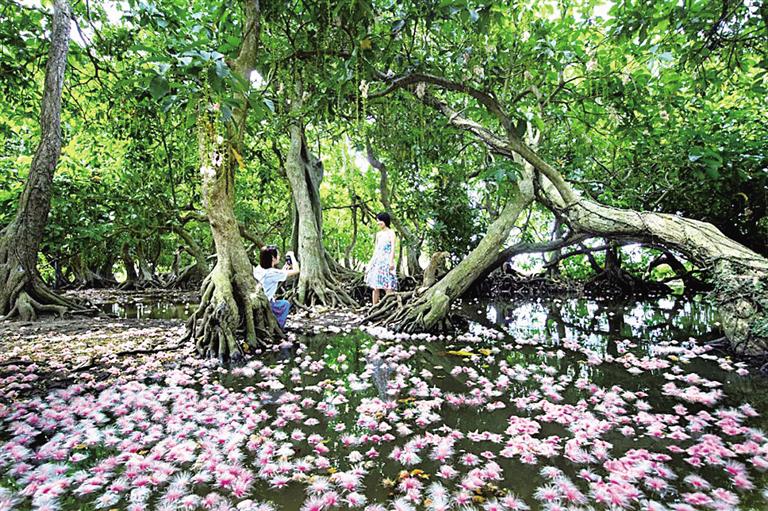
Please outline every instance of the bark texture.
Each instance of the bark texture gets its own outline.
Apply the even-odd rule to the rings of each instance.
[[[724,331],[735,351],[742,354],[754,355],[768,353],[768,259],[724,235],[712,224],[671,214],[630,210],[603,205],[584,197],[571,187],[561,174],[520,139],[513,130],[508,128],[505,138],[499,137],[489,129],[463,116],[445,103],[425,94],[421,100],[443,113],[455,127],[472,133],[487,145],[493,152],[510,158],[521,157],[535,170],[536,198],[563,219],[573,231],[616,240],[631,241],[665,247],[681,254],[694,263],[709,272],[714,289],[711,295],[718,307]],[[472,94],[491,111],[502,117],[502,126],[509,127],[510,123],[504,121],[504,113],[492,97],[473,89]],[[430,76],[424,81],[436,83]],[[452,90],[460,90],[455,83]]]
[[[46,287],[37,273],[37,261],[39,248],[50,209],[53,177],[60,155],[62,142],[60,124],[62,90],[69,46],[70,20],[70,7],[67,0],[55,0],[50,47],[46,66],[40,118],[41,138],[32,161],[28,178],[21,195],[16,216],[0,233],[0,315],[10,318],[17,315],[23,320],[34,320],[39,312],[52,312],[63,314],[66,310],[80,307],[73,302],[56,295]]]
[[[234,212],[236,155],[241,151],[247,111],[247,97],[240,97],[243,106],[235,110],[227,138],[220,142],[216,119],[219,113],[215,107],[206,108],[199,115],[199,150],[201,166],[203,205],[209,221],[216,249],[217,263],[202,283],[200,305],[190,318],[187,325],[187,339],[194,340],[197,351],[201,356],[216,357],[223,363],[237,363],[250,348],[283,336],[263,291],[253,276],[251,263],[246,252]],[[259,2],[243,1],[245,20],[242,45],[233,70],[246,79],[254,68],[259,36]],[[245,343],[238,342],[237,329],[242,325],[245,331]]]
[[[572,231],[620,241],[630,240],[666,248],[682,254],[701,268],[709,271],[714,288],[712,295],[719,308],[723,327],[733,349],[742,354],[763,354],[768,352],[768,259],[722,234],[716,227],[708,223],[665,213],[645,212],[606,206],[584,197],[574,190],[561,174],[544,160],[520,138],[511,117],[493,94],[475,88],[470,85],[423,73],[412,73],[395,79],[380,75],[390,84],[386,89],[370,95],[369,98],[381,97],[397,89],[406,89],[423,102],[443,114],[451,125],[471,133],[485,144],[496,154],[511,158],[522,157],[535,171],[536,199],[552,210],[568,224]],[[435,97],[426,89],[426,85],[472,97],[497,119],[505,135],[500,136],[492,129],[462,115],[445,102]],[[558,92],[554,91],[547,101]]]
[[[342,284],[338,274],[341,269],[326,252],[322,242],[322,211],[319,190],[323,175],[323,164],[308,148],[301,119],[301,82],[296,80],[296,93],[290,105],[294,120],[289,127],[290,135],[290,146],[285,165],[286,173],[291,187],[295,210],[295,220],[298,224],[294,231],[297,235],[298,247],[298,257],[301,264],[301,270],[295,296],[298,302],[305,305],[322,304],[332,306],[342,305],[355,306],[356,302],[348,293]]]
[[[403,293],[386,295],[378,306],[374,307],[366,320],[387,325],[394,330],[409,333],[438,330],[449,330],[451,326],[448,314],[451,303],[465,292],[497,259],[503,248],[512,228],[520,215],[532,201],[532,190],[523,182],[495,221],[491,224],[486,234],[475,249],[439,281],[420,295],[415,295],[410,303],[402,304]]]
[[[207,275],[209,271],[204,251],[195,240],[183,226],[174,224],[171,228],[184,243],[183,250],[190,254],[194,259],[193,263],[181,269],[175,268],[174,274],[170,278],[166,284],[167,287],[181,288],[194,287],[199,286]],[[180,256],[180,252],[176,255]],[[181,251],[182,247],[178,249]]]

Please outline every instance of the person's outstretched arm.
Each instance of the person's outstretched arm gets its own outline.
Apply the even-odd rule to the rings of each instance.
[[[289,251],[286,254],[288,257],[289,255],[292,262],[292,266],[287,264],[282,268],[286,273],[287,277],[292,277],[298,275],[300,272],[299,262],[298,261],[293,253]]]

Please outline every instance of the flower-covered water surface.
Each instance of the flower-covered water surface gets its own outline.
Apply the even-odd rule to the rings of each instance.
[[[226,371],[185,351],[131,357],[103,373],[80,371],[69,385],[12,401],[0,409],[0,509],[316,510],[353,509],[384,510],[585,510],[590,509],[697,510],[764,509],[768,451],[762,395],[767,385],[702,341],[709,333],[689,308],[671,312],[666,326],[645,316],[659,311],[640,308],[597,310],[587,303],[586,312],[562,303],[508,308],[478,306],[479,316],[468,332],[454,336],[398,335],[373,326],[358,331],[341,324],[321,327],[259,354],[245,366]],[[13,384],[35,386],[40,367],[28,362],[5,366],[3,398]]]

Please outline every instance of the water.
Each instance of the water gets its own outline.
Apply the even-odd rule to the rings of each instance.
[[[147,300],[149,301],[119,302],[112,302],[99,304],[98,308],[105,313],[110,314],[122,319],[187,319],[194,311],[197,305],[196,303],[188,302],[171,302],[160,300]]]
[[[113,387],[102,383],[34,404],[35,409],[55,408],[64,415],[45,438],[72,439],[68,454],[86,452],[90,458],[72,463],[67,477],[76,477],[75,467],[91,475],[107,454],[124,455],[94,496],[66,497],[84,483],[75,481],[62,499],[64,509],[92,509],[92,500],[122,476],[129,488],[143,462],[149,479],[164,471],[183,471],[201,479],[184,487],[190,503],[215,492],[225,504],[251,510],[246,500],[274,503],[277,509],[296,510],[313,503],[312,487],[328,509],[352,509],[361,497],[390,509],[436,509],[442,501],[440,488],[427,488],[437,481],[451,499],[449,509],[483,509],[501,501],[511,506],[513,493],[534,510],[568,509],[565,493],[598,509],[647,509],[651,499],[668,509],[690,501],[703,503],[679,510],[714,509],[707,499],[722,503],[737,495],[740,502],[724,509],[768,509],[761,491],[768,481],[759,467],[768,453],[768,441],[761,435],[768,425],[767,382],[761,377],[741,376],[740,366],[719,353],[702,349],[706,342],[721,336],[714,311],[701,301],[664,299],[626,304],[577,300],[471,303],[462,308],[473,319],[469,332],[448,340],[396,339],[381,331],[321,334],[297,339],[239,369],[221,372],[192,360],[170,367],[151,362],[126,370]],[[148,509],[173,508],[167,496],[175,483],[149,483]],[[19,492],[26,484],[10,474],[8,454],[0,454],[0,484]],[[106,502],[115,509],[128,508],[130,490],[117,487]],[[0,453],[9,453],[10,435],[0,436]],[[243,493],[225,476],[242,477]],[[177,452],[180,445],[187,445],[188,457]],[[111,436],[124,442],[105,446]],[[707,483],[712,488],[696,490],[694,485]],[[29,496],[20,505],[29,509]]]

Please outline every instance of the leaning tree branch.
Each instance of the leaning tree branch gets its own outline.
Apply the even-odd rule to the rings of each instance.
[[[424,73],[415,72],[396,78],[386,80],[391,83],[387,88],[381,91],[369,94],[369,99],[376,98],[389,94],[398,89],[407,88],[413,85],[420,84],[431,84],[443,89],[467,94],[474,98],[481,104],[499,120],[506,131],[512,130],[512,124],[510,118],[498,100],[490,93],[478,89],[464,83],[455,82],[442,77]]]

